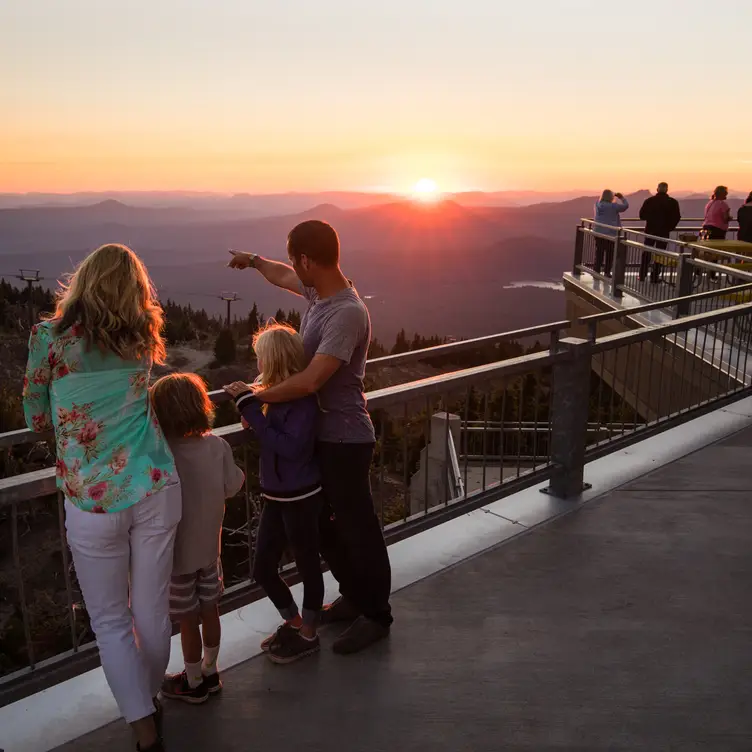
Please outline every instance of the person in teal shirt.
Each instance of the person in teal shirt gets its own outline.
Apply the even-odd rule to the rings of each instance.
[[[144,264],[128,247],[111,244],[97,249],[82,262],[60,294],[54,316],[32,328],[23,396],[26,423],[34,432],[54,431],[57,457],[56,468],[57,483],[65,497],[66,529],[79,583],[98,644],[102,666],[122,714],[135,730],[139,750],[163,751],[159,728],[160,708],[156,698],[168,663],[170,646],[169,591],[175,535],[182,512],[182,499],[174,459],[150,405],[148,389],[152,364],[164,362],[165,349],[162,337],[163,315]]]

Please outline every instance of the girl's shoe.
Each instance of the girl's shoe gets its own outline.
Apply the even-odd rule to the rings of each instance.
[[[207,701],[209,694],[206,678],[196,687],[191,688],[185,671],[178,674],[171,675],[167,675],[163,682],[161,691],[163,696],[168,698],[182,701],[191,704],[201,704]]]
[[[280,634],[287,630],[299,631],[287,622],[282,623],[274,633],[263,640],[260,644],[261,650],[268,653],[272,644],[280,638]]]
[[[280,633],[279,639],[272,643],[269,649],[268,656],[273,663],[282,664],[288,664],[315,653],[319,651],[320,647],[320,643],[318,635],[311,639],[307,639],[300,634],[299,630],[290,629]]]
[[[138,742],[136,748],[138,752],[165,752],[165,748],[162,739],[158,738],[157,742],[146,748],[142,748]]]

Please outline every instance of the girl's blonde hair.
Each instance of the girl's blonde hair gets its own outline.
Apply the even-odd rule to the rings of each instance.
[[[205,384],[201,377],[193,373],[176,373],[159,378],[150,389],[150,394],[153,408],[166,439],[194,436],[202,436],[211,430],[214,417],[214,409]]]
[[[257,357],[261,364],[262,371],[257,382],[263,388],[267,388],[283,382],[291,376],[304,370],[306,363],[306,359],[302,339],[298,333],[291,327],[277,323],[272,320],[261,330],[256,333],[253,338],[253,346]]]
[[[75,325],[79,326],[87,342],[114,353],[125,360],[149,359],[156,364],[165,363],[166,351],[161,334],[163,326],[163,312],[144,264],[132,250],[121,244],[106,244],[89,254],[77,268],[59,294],[53,318],[56,322],[58,334]]]

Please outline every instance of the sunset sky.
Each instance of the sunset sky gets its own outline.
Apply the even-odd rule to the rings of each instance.
[[[168,189],[264,192],[339,189],[408,189],[421,177],[433,178],[443,190],[612,188],[631,191],[667,179],[673,187],[707,191],[719,182],[740,190],[752,190],[752,79],[748,54],[752,23],[752,1],[669,0],[508,2],[487,0],[219,0],[3,0],[0,9],[0,191],[46,191]]]

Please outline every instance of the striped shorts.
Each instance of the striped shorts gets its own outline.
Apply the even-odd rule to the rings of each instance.
[[[224,590],[221,558],[216,563],[208,567],[203,568],[194,573],[172,576],[170,586],[170,616],[173,621],[178,621],[186,616],[196,613],[201,606],[215,604],[220,598]]]

